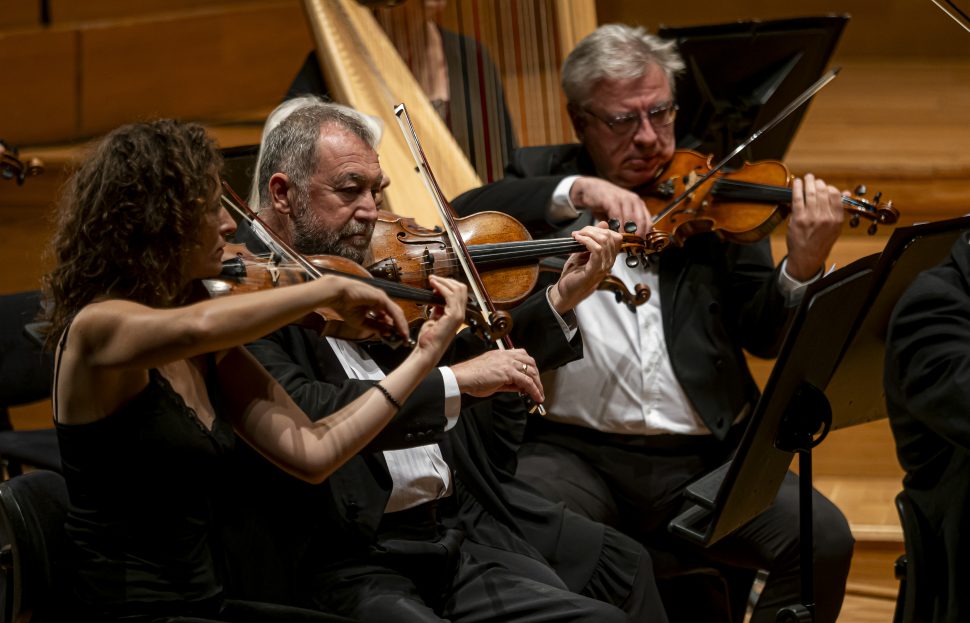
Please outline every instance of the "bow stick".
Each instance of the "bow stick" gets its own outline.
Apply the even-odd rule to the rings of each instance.
[[[470,261],[470,253],[458,229],[453,210],[441,191],[431,170],[404,104],[394,107],[394,112],[403,133],[417,165],[417,169],[434,202],[453,250],[472,293],[473,298],[490,324],[501,324],[507,321],[508,314],[497,310],[486,290],[474,263]],[[515,348],[507,334],[496,342],[499,349],[506,350]],[[529,411],[545,415],[545,408],[540,404],[529,404]]]

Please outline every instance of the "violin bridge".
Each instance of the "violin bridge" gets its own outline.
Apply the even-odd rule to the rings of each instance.
[[[422,264],[425,274],[425,280],[427,283],[429,275],[435,274],[434,269],[434,257],[429,248],[426,246],[422,254]]]
[[[696,171],[692,170],[687,174],[685,181],[685,187],[689,188],[693,186],[696,182],[699,177]],[[687,197],[687,201],[693,201],[695,193],[691,192]]]
[[[669,178],[658,184],[655,189],[657,193],[660,197],[669,199],[675,196],[676,189],[675,188],[675,178]]]
[[[271,252],[269,260],[267,264],[267,271],[270,277],[273,287],[277,287],[279,284],[280,274],[278,266],[283,257],[277,255],[275,252]]]

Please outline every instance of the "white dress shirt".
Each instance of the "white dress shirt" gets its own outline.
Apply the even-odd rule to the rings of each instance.
[[[710,434],[710,430],[702,420],[674,374],[663,331],[657,263],[633,268],[627,267],[623,257],[618,257],[611,272],[632,292],[636,284],[643,283],[650,288],[651,298],[632,312],[627,306],[616,303],[613,293],[595,292],[574,310],[584,342],[584,358],[542,375],[546,398],[547,418],[554,421],[578,425],[606,432],[635,435],[681,434],[693,435]],[[548,213],[551,218],[579,214],[568,198],[575,175],[560,182],[551,200]],[[792,305],[797,304],[808,282],[799,282],[788,276],[783,265],[777,285]]]
[[[405,510],[433,500],[449,496],[452,491],[451,473],[437,443],[427,445],[383,452],[392,481],[392,490],[385,509],[385,513]],[[381,380],[386,376],[373,359],[353,342],[328,337],[327,340],[348,377],[363,380]],[[451,429],[457,422],[461,405],[460,390],[454,373],[447,367],[440,367],[445,389],[445,416],[447,420],[446,430]]]
[[[452,493],[452,475],[438,445],[434,443],[422,446],[383,452],[392,481],[392,490],[385,509],[385,513],[409,509],[429,501],[446,497]],[[385,374],[371,357],[354,342],[328,337],[326,338],[348,378],[364,380],[379,380],[385,378]],[[446,431],[454,427],[460,414],[461,402],[460,388],[454,373],[449,367],[438,367],[443,377],[445,393],[445,403]],[[578,330],[574,317],[569,313],[565,319],[552,309],[567,340],[571,340]]]

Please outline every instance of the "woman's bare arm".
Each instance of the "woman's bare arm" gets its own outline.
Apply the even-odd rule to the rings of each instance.
[[[347,405],[317,422],[312,422],[247,350],[241,347],[230,350],[218,363],[218,375],[233,426],[243,438],[276,465],[295,476],[310,482],[321,482],[369,443],[393,417],[398,409],[377,389],[366,392]],[[379,382],[399,404],[404,402],[421,381],[437,364],[464,316],[465,287],[457,282],[433,278],[437,288],[447,301],[446,309],[423,325],[415,348],[403,363]]]
[[[321,307],[333,308],[347,317],[357,318],[370,311],[399,331],[407,331],[402,311],[382,292],[364,283],[335,276],[326,276],[309,283],[253,293],[217,298],[177,308],[158,309],[125,300],[111,299],[89,305],[80,312],[72,325],[70,347],[90,366],[96,368],[147,369],[170,362],[224,349],[254,340]]]

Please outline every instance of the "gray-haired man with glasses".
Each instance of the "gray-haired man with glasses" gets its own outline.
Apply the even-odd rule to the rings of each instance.
[[[681,562],[701,560],[736,578],[760,568],[770,573],[751,619],[756,623],[774,621],[778,608],[799,602],[797,496],[797,477],[790,473],[772,507],[709,549],[692,548],[667,533],[666,526],[684,507],[683,490],[687,484],[730,459],[759,395],[742,351],[769,358],[776,355],[804,286],[821,275],[824,263],[842,228],[840,191],[808,175],[792,182],[793,198],[787,232],[788,256],[776,267],[768,240],[752,244],[728,243],[712,233],[693,236],[682,246],[671,246],[646,266],[630,268],[620,258],[611,272],[629,287],[646,282],[654,295],[633,312],[615,303],[610,293],[594,294],[575,309],[585,344],[584,358],[543,377],[548,415],[528,422],[516,472],[545,495],[591,517],[620,528],[657,552],[668,552]],[[495,208],[521,220],[536,236],[573,229],[593,220],[614,218],[635,223],[640,233],[651,228],[651,217],[636,191],[655,182],[675,153],[675,75],[685,67],[673,43],[648,35],[642,28],[606,24],[580,42],[564,63],[562,82],[578,144],[518,149],[503,181],[464,194],[453,203],[462,214]],[[841,606],[853,544],[846,520],[834,505],[816,492],[814,502],[817,622],[834,622]],[[745,605],[711,605],[695,595],[686,603],[664,603],[672,620],[740,620]]]

